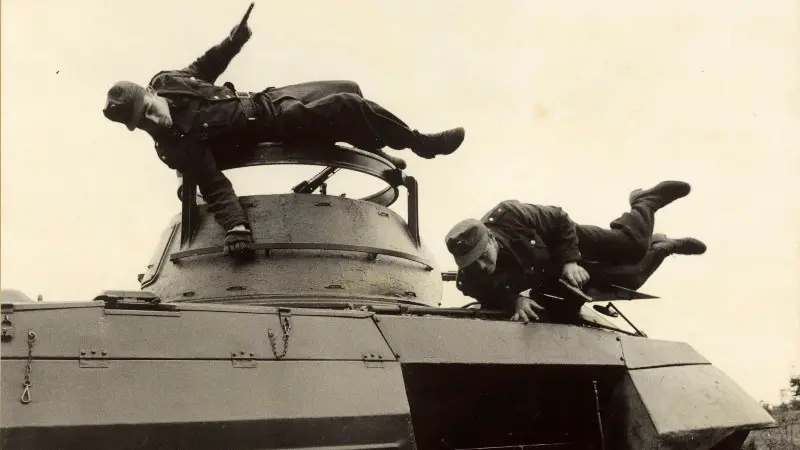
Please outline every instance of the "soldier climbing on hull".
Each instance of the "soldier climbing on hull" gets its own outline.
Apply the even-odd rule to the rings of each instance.
[[[402,169],[405,165],[402,159],[392,157],[379,150],[386,146],[396,149],[409,149],[420,157],[429,159],[454,152],[464,140],[464,129],[460,127],[433,134],[425,134],[412,129],[401,120],[376,103],[364,98],[358,84],[348,81],[323,81],[292,85],[281,88],[269,88],[257,93],[238,92],[230,82],[218,87],[214,83],[252,35],[245,17],[224,41],[210,49],[185,69],[158,72],[146,87],[127,81],[117,82],[109,89],[103,113],[109,120],[123,124],[132,131],[138,128],[147,132],[154,140],[157,153],[166,166],[194,179],[216,221],[226,230],[225,253],[238,257],[252,256],[252,236],[249,222],[229,180],[217,167],[217,159],[229,152],[247,148],[259,142],[309,142],[326,143],[345,142],[364,150],[380,154]]]
[[[512,320],[540,320],[540,316],[559,316],[536,301],[519,293],[531,289],[532,293],[553,291],[560,279],[584,291],[592,286],[601,290],[615,284],[634,291],[642,286],[669,255],[699,255],[706,251],[705,243],[693,238],[672,239],[662,234],[653,234],[656,211],[689,194],[691,185],[678,181],[665,181],[649,189],[637,189],[630,194],[630,210],[611,223],[609,229],[574,223],[561,207],[535,205],[512,200],[502,201],[479,220],[465,219],[455,225],[447,234],[444,242],[458,265],[457,286],[462,293],[479,301],[482,308],[507,310]]]

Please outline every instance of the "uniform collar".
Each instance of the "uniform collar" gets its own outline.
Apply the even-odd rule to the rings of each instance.
[[[171,130],[172,134],[182,137],[190,132],[193,118],[193,115],[181,113],[180,105],[170,98],[164,97],[167,100],[170,113],[173,123]]]

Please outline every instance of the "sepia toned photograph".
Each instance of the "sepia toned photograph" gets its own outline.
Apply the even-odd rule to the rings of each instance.
[[[457,450],[799,450],[800,441],[800,3],[787,0],[745,1],[437,0],[168,1],[4,0],[0,5],[0,315],[0,449]]]

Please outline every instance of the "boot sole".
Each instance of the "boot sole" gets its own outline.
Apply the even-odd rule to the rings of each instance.
[[[456,129],[458,134],[458,140],[457,142],[451,150],[447,152],[440,153],[440,155],[447,155],[451,154],[457,150],[463,143],[465,139],[465,129],[460,127]]]
[[[455,144],[451,150],[434,154],[430,154],[419,152],[413,149],[412,150],[413,153],[418,156],[425,159],[432,159],[436,157],[436,156],[449,155],[456,151],[460,147],[463,142],[465,138],[465,131],[463,127],[459,127],[455,129],[458,135],[458,139]]]
[[[688,183],[680,181],[664,181],[651,188],[647,189],[637,189],[632,192],[629,197],[629,202],[632,207],[638,200],[648,196],[659,196],[665,200],[660,207],[663,207],[678,199],[685,197],[691,192],[691,187]]]

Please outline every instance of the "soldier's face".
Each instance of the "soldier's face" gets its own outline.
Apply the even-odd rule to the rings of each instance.
[[[141,127],[146,129],[169,128],[172,126],[172,121],[168,105],[165,99],[160,97],[153,93],[148,91],[144,97],[144,116],[140,125]]]
[[[469,266],[467,268],[467,272],[475,272],[486,275],[490,275],[495,271],[496,267],[499,247],[496,240],[492,237],[490,237],[487,248],[479,258]]]

